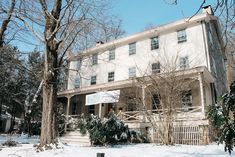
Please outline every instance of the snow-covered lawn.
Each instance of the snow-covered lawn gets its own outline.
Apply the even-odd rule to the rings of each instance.
[[[205,146],[196,146],[184,145],[166,146],[162,146],[154,144],[144,144],[130,145],[126,145],[111,147],[81,147],[74,145],[60,145],[64,148],[59,149],[55,149],[38,153],[34,149],[33,144],[20,144],[16,147],[6,147],[0,148],[1,149],[0,153],[0,157],[45,157],[96,157],[96,153],[105,153],[105,157],[229,157],[230,155],[224,151],[223,145],[219,145],[213,144]],[[36,141],[31,139],[27,141],[30,143],[34,143]],[[235,156],[234,152],[231,156]]]

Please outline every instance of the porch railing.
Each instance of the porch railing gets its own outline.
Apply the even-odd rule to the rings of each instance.
[[[155,120],[156,121],[158,121],[166,115],[168,111],[167,109],[155,109],[157,110],[153,110],[135,111],[128,111],[124,112],[120,111],[117,116],[126,122],[148,122],[149,120],[149,116]],[[202,113],[202,109],[201,106],[194,106],[196,107],[180,108],[175,108],[173,111],[175,120],[184,120],[195,119],[199,119],[203,117]]]

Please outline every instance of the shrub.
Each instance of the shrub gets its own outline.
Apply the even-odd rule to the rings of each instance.
[[[114,113],[110,113],[107,118],[102,120],[96,116],[91,115],[88,119],[82,118],[79,122],[79,126],[78,124],[81,133],[85,135],[89,131],[91,143],[94,145],[109,145],[107,144],[114,145],[118,144],[135,143],[139,143],[146,142],[148,141],[146,137],[142,134],[134,131],[130,131],[127,125],[126,125],[120,120],[117,117]]]

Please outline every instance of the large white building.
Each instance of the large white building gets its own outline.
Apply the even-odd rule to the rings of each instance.
[[[218,18],[214,16],[209,6],[203,9],[203,13],[167,24],[158,26],[154,28],[123,38],[106,43],[98,42],[96,46],[78,54],[69,56],[69,72],[67,90],[58,93],[58,97],[67,97],[67,115],[73,115],[88,114],[92,113],[103,117],[108,113],[111,108],[117,113],[124,115],[124,120],[132,127],[134,123],[128,123],[132,120],[139,120],[143,127],[148,127],[147,121],[140,116],[135,118],[134,114],[141,108],[136,104],[129,99],[140,98],[146,106],[147,110],[157,110],[153,105],[153,95],[146,93],[148,86],[138,83],[138,78],[142,78],[150,76],[162,75],[174,66],[174,71],[193,80],[190,84],[186,99],[182,99],[182,104],[178,106],[184,114],[182,114],[187,121],[197,121],[196,126],[208,125],[208,120],[205,119],[205,112],[206,106],[213,103],[222,94],[227,90],[225,66],[224,62],[225,58],[223,47],[223,43]],[[102,98],[101,93],[108,95],[107,91],[113,91],[118,93],[118,100],[96,100]],[[185,107],[192,108],[185,111]],[[152,140],[155,140],[152,133]],[[146,123],[141,123],[142,119]]]

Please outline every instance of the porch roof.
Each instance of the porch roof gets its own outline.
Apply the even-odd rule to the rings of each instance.
[[[83,88],[70,89],[59,92],[57,94],[58,97],[63,97],[77,95],[83,94],[92,93],[99,91],[120,89],[124,88],[133,87],[134,84],[136,87],[136,83],[138,83],[137,79],[126,79],[128,80],[124,80],[111,82],[100,84],[90,86],[82,87]],[[176,71],[176,76],[183,76],[188,78],[192,78],[197,77],[201,72],[203,76],[205,82],[209,83],[214,82],[215,79],[211,74],[206,67],[202,66],[201,67],[197,67],[185,70],[182,70]],[[163,73],[157,75],[163,75],[160,77],[164,77],[165,74]]]

